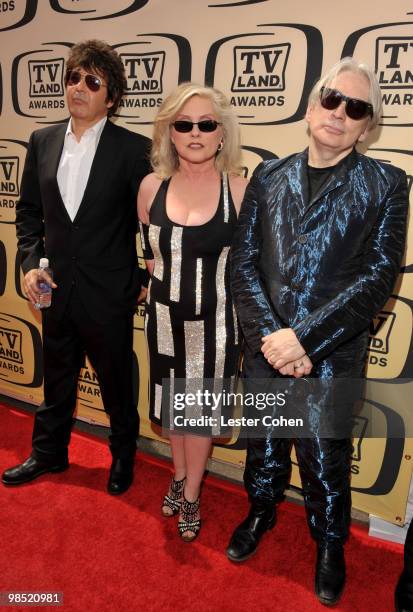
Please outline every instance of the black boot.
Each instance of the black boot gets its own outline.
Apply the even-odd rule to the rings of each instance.
[[[413,612],[413,581],[403,572],[400,577],[396,588],[395,595],[395,606],[396,612]]]
[[[261,538],[266,531],[272,529],[276,521],[276,511],[275,506],[253,504],[247,517],[235,530],[230,540],[229,545],[226,551],[227,556],[231,561],[240,562],[246,560],[254,554]]]
[[[315,581],[315,592],[320,602],[326,605],[333,605],[338,602],[344,589],[346,573],[345,570],[344,547],[340,542],[318,542]]]

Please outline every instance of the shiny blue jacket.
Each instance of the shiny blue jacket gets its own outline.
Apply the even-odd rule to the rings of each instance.
[[[370,321],[381,310],[391,293],[398,275],[404,250],[408,204],[406,173],[400,169],[360,154],[355,150],[338,166],[318,193],[309,202],[307,173],[308,155],[307,151],[281,159],[262,162],[254,172],[243,202],[233,243],[231,259],[231,283],[234,301],[247,344],[254,353],[260,351],[262,337],[283,327],[292,327],[315,367],[313,376],[360,376],[363,369]]]

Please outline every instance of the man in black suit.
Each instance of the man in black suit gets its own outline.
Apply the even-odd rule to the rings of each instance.
[[[48,472],[60,472],[68,468],[68,448],[77,392],[77,379],[87,353],[98,377],[105,409],[111,420],[110,448],[113,457],[107,491],[114,495],[125,492],[132,482],[139,422],[133,399],[132,367],[133,359],[133,313],[144,275],[137,266],[136,243],[137,220],[136,196],[140,181],[149,170],[148,153],[149,139],[112,124],[107,118],[116,112],[126,86],[123,64],[117,53],[107,44],[95,39],[75,44],[70,51],[65,79],[67,102],[71,118],[68,124],[51,126],[34,132],[30,139],[21,185],[21,196],[16,208],[16,226],[26,294],[34,305],[39,301],[39,273],[51,284],[53,279],[38,270],[40,257],[48,257],[54,274],[52,305],[43,312],[44,401],[37,410],[34,424],[32,453],[25,462],[3,472],[2,482],[7,485],[20,485]]]

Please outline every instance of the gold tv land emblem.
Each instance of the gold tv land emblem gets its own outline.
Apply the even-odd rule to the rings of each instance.
[[[412,311],[409,305],[398,299],[390,298],[385,307],[371,322],[369,343],[367,359],[367,378],[398,378],[403,370],[408,357],[412,331]]]

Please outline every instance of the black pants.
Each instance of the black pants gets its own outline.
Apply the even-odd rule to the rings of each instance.
[[[43,312],[44,401],[39,407],[36,413],[33,433],[33,448],[32,455],[39,460],[55,462],[67,459],[72,424],[76,401],[78,377],[86,352],[96,372],[101,391],[104,407],[110,419],[111,433],[109,437],[111,453],[115,457],[133,457],[136,451],[136,439],[139,429],[139,418],[133,398],[132,366],[133,362],[133,314],[118,317],[105,324],[99,324],[90,317],[84,308],[78,296],[73,291],[65,316],[59,321],[54,320],[51,312]]]
[[[344,542],[348,535],[351,513],[350,473],[352,448],[351,439],[329,439],[314,437],[294,439],[294,442],[302,485],[308,524],[313,538],[318,541],[337,541]],[[285,489],[289,482],[291,471],[291,463],[290,454],[293,441],[287,438],[272,438],[269,432],[267,437],[249,439],[248,443],[244,482],[251,502],[260,505],[273,505],[283,499]],[[253,355],[247,349],[244,356],[243,374],[248,378],[271,378],[278,375],[261,354]]]

